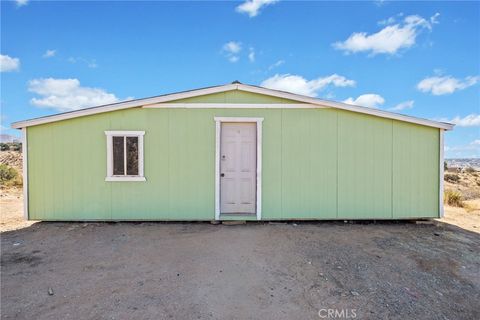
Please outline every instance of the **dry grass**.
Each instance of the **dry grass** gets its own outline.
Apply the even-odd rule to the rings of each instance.
[[[464,207],[463,199],[462,195],[459,191],[455,191],[449,189],[444,192],[444,202],[449,205],[451,206],[458,207]]]

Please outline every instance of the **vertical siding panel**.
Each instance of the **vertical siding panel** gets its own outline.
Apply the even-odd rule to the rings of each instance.
[[[55,161],[55,154],[50,154],[46,151],[54,152],[52,146],[53,146],[52,125],[45,128],[44,146],[45,150],[41,150],[42,158],[42,168],[43,188],[41,191],[42,196],[45,200],[45,212],[49,220],[54,220],[57,218],[55,213],[54,206],[55,200],[58,195],[55,192],[55,178],[53,169]]]
[[[391,140],[392,121],[385,119],[339,111],[339,139],[338,146],[339,150],[338,205],[338,217],[350,219],[361,218],[384,219],[391,218],[391,197],[392,193],[391,172],[392,159]]]
[[[439,172],[439,129],[429,128],[407,123],[394,122],[393,133],[394,138],[393,143],[394,152],[393,181],[394,194],[393,203],[393,218],[400,218],[433,217],[438,217],[439,196],[438,194],[439,186],[438,178]]]
[[[281,128],[282,116],[282,110],[278,109],[265,110],[263,113],[256,114],[256,116],[265,118],[262,127],[262,156],[263,160],[262,165],[262,219],[281,219],[282,215],[281,201],[282,197],[281,172],[282,164],[282,132]]]
[[[282,136],[282,217],[291,219],[308,217],[310,205],[307,200],[309,172],[310,172],[309,163],[309,136],[308,115],[305,110],[293,110],[283,109]]]
[[[283,109],[282,135],[282,217],[289,219],[331,219],[336,217],[336,172],[337,168],[336,159],[336,112],[328,109]]]
[[[169,160],[169,150],[168,145],[169,139],[168,116],[168,109],[144,109],[145,115],[146,128],[144,140],[145,174],[146,179],[144,191],[142,195],[142,200],[145,204],[146,215],[145,219],[154,219],[160,216],[167,216],[169,212],[169,169],[168,164]]]
[[[175,214],[175,219],[189,220],[214,218],[214,183],[214,172],[213,168],[215,144],[214,136],[215,130],[213,116],[209,110],[170,109],[170,135],[171,139],[169,152],[170,158],[170,206],[171,212]]]
[[[41,176],[43,159],[42,158],[42,152],[41,148],[43,141],[43,131],[33,127],[27,129],[28,139],[28,160],[29,170],[28,174],[29,192],[29,218],[33,220],[40,219],[46,216],[45,210],[44,198],[41,190],[44,190],[43,181]]]
[[[336,218],[337,209],[336,198],[337,187],[336,185],[337,163],[337,130],[336,121],[337,115],[336,111],[329,109],[318,109],[314,110],[308,110],[309,116],[309,128],[310,132],[308,140],[309,145],[309,154],[310,170],[308,180],[308,190],[309,192],[308,201],[310,205],[308,218],[313,218],[332,219]]]

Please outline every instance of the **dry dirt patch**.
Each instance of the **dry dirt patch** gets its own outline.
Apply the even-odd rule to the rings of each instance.
[[[212,225],[204,223],[38,223],[31,225],[22,221],[21,194],[18,189],[11,196],[1,198],[2,211],[1,258],[1,319],[276,319],[318,319],[319,309],[355,310],[358,319],[479,319],[480,283],[480,237],[478,233],[439,221],[436,225],[419,225],[405,222],[344,224],[331,222],[275,224],[255,223],[237,226]],[[460,225],[466,222],[447,209],[447,214]],[[477,232],[478,219],[472,221],[472,229]],[[6,215],[4,209],[10,200],[10,206]]]

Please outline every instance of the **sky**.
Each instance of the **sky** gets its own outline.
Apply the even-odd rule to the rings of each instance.
[[[11,122],[93,106],[238,81],[330,100],[339,101],[425,118],[456,123],[455,130],[445,133],[445,158],[480,157],[480,2],[412,2],[364,1],[349,2],[252,0],[215,2],[107,1],[2,1],[0,6],[1,19],[0,76],[1,80],[1,133],[19,135],[18,130],[10,129]]]

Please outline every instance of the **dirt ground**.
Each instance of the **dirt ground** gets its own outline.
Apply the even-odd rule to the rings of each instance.
[[[447,208],[446,217],[435,224],[422,225],[404,222],[346,224],[339,222],[299,223],[254,223],[236,226],[212,225],[204,223],[35,223],[22,221],[21,190],[14,190],[1,196],[1,319],[325,319],[330,309],[343,313],[343,318],[372,319],[480,319],[480,213],[457,212],[455,208]]]

